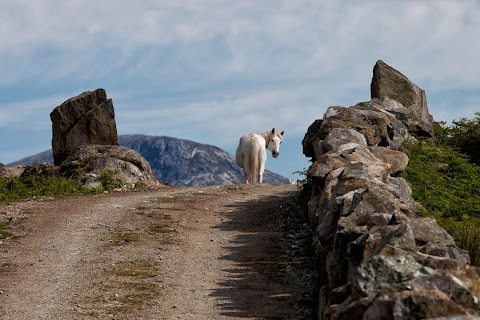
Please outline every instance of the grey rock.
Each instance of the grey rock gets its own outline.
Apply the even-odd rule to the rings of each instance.
[[[358,132],[352,129],[346,128],[334,128],[327,136],[324,141],[325,151],[329,151],[347,143],[352,143],[350,142],[356,143],[360,145],[367,146],[366,140],[364,136]]]
[[[339,177],[339,180],[335,188],[336,195],[343,195],[351,191],[361,188],[368,189],[371,183],[371,179],[368,173],[368,165],[363,163],[351,163],[346,166],[342,173]]]
[[[336,106],[328,108],[326,112],[322,123],[316,137],[319,139],[323,139],[335,128],[347,128],[352,129],[362,134],[366,139],[367,145],[372,146],[389,146],[390,142],[393,137],[393,130],[390,129],[391,119],[383,112],[374,108],[370,110],[355,109],[354,107],[348,108]]]
[[[400,255],[413,254],[416,250],[416,244],[413,230],[409,223],[402,223],[393,231],[384,238],[378,245],[374,253],[376,255],[388,255],[393,256]]]
[[[433,117],[429,114],[425,92],[397,70],[380,60],[374,65],[373,74],[371,85],[371,98],[378,98],[382,100],[387,110],[397,115],[397,118],[405,124],[410,132],[415,132],[421,135],[433,136]]]
[[[73,178],[81,182],[85,188],[97,188],[101,186],[102,174],[106,173],[115,181],[124,188],[131,188],[141,186],[147,188],[156,188],[162,185],[155,177],[148,163],[142,156],[132,149],[120,146],[90,145],[85,145],[77,149],[75,153],[63,161],[59,169],[60,173]]]
[[[425,291],[414,290],[410,291],[405,291],[390,293],[379,295],[365,311],[362,318],[371,320],[378,319],[430,319],[436,317],[447,315],[466,315],[467,311],[458,304],[449,299],[449,297],[440,291]]]
[[[21,176],[25,170],[25,166],[21,165],[11,166],[5,166],[4,164],[0,163],[0,179],[15,178],[17,178]]]
[[[479,311],[480,309],[480,305],[478,300],[461,280],[448,272],[442,271],[441,272],[437,272],[431,275],[420,277],[413,279],[406,284],[411,290],[426,291],[440,291],[444,293],[454,302],[465,307],[463,308]]]
[[[396,176],[405,170],[408,164],[409,159],[407,155],[401,151],[389,149],[384,147],[371,146],[368,148],[372,154],[377,158],[383,162],[391,165],[388,173],[392,176]]]
[[[111,99],[107,99],[106,93],[104,89],[98,89],[94,91],[88,91],[69,99],[53,110],[50,115],[52,123],[52,144],[54,164],[59,165],[69,156],[73,154],[80,146],[89,144],[110,145],[119,145],[115,119],[114,107]]]
[[[362,297],[374,297],[379,293],[397,284],[401,284],[408,281],[419,277],[423,275],[430,275],[435,273],[434,270],[423,266],[416,261],[413,256],[375,256],[361,264],[352,275],[352,292],[355,300]]]

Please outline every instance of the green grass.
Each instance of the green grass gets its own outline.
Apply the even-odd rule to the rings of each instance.
[[[9,229],[7,224],[5,223],[0,222],[0,239],[6,239],[12,236],[12,235]]]
[[[117,230],[117,231],[113,233],[110,240],[111,244],[115,246],[119,246],[130,243],[137,242],[140,240],[140,235],[137,233],[135,233],[127,231],[123,231]]]
[[[434,217],[440,225],[448,231],[454,238],[458,246],[469,251],[473,265],[480,266],[480,195],[478,191],[480,187],[480,167],[470,162],[468,157],[445,144],[435,144],[428,140],[421,140],[416,144],[408,146],[410,162],[402,175],[411,185],[413,198],[425,207],[422,215]]]
[[[106,170],[100,174],[99,179],[101,186],[96,189],[90,189],[82,187],[81,183],[73,179],[69,179],[62,175],[40,176],[42,175],[32,175],[25,177],[0,179],[0,202],[4,202],[24,200],[34,197],[51,197],[98,193],[105,191],[110,191],[123,185],[115,178],[116,172]]]
[[[101,173],[99,177],[99,180],[101,184],[103,190],[107,191],[112,190],[116,188],[118,188],[122,186],[120,182],[116,179],[115,178],[116,172],[115,172],[107,170]]]
[[[147,278],[156,276],[157,270],[155,265],[153,262],[143,259],[139,260],[134,260],[123,263],[119,265],[115,265],[111,270],[107,271],[108,274],[121,277],[136,277]]]
[[[480,185],[480,167],[474,165],[469,162],[467,157],[445,146],[441,147],[435,146],[425,141],[421,141],[417,144],[409,147],[410,155],[410,162],[403,176],[411,183],[414,196],[425,208],[428,212],[438,218],[454,218],[459,221],[466,220],[472,217],[480,217],[480,195],[478,192]]]
[[[33,197],[52,196],[63,196],[86,193],[91,193],[92,191],[81,187],[81,185],[76,181],[60,176],[51,176],[47,177],[39,176],[30,176],[25,178],[14,178],[0,179],[0,202],[16,201],[26,199]]]

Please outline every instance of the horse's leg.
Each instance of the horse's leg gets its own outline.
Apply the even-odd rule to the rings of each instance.
[[[244,172],[245,184],[247,184],[251,183],[252,178],[251,177],[251,165],[249,160],[245,159],[244,163],[243,172]]]
[[[263,182],[263,176],[265,168],[266,156],[266,154],[264,150],[263,150],[265,154],[264,155],[262,154],[260,155],[259,164],[258,181],[259,184],[262,184]]]
[[[262,184],[263,180],[264,166],[264,162],[263,164],[261,160],[260,161],[260,162],[258,174],[258,183],[261,184]]]
[[[249,184],[247,172],[246,170],[243,170],[244,174],[245,184]]]

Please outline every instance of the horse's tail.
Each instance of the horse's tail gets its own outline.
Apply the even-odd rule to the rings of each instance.
[[[257,146],[255,144],[255,147],[250,154],[250,169],[251,181],[248,182],[253,183],[258,175],[259,169],[259,151]]]

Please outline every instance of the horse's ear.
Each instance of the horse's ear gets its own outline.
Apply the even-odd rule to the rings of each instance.
[[[283,136],[284,132],[283,130],[280,134]]]
[[[272,132],[272,134],[275,132],[275,128],[273,128],[271,132]]]

